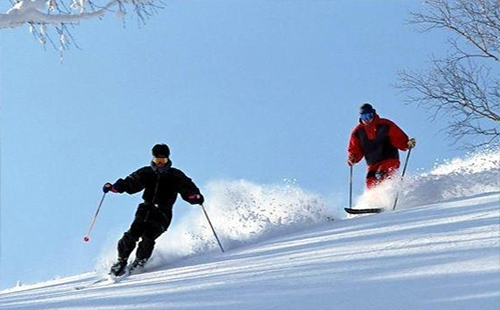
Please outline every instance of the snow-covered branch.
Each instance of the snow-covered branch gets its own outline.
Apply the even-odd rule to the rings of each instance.
[[[68,31],[67,25],[75,25],[82,21],[103,17],[106,13],[114,13],[119,18],[123,18],[129,9],[144,23],[149,16],[156,14],[162,6],[162,0],[11,0],[11,7],[4,13],[0,13],[0,30],[7,28],[16,28],[25,25],[29,25],[30,30],[43,45],[50,39],[47,33],[47,27],[53,27],[60,37],[60,49],[67,48],[72,36]]]
[[[103,16],[107,11],[103,9],[87,12],[84,10],[77,12],[74,14],[54,14],[55,7],[49,7],[50,1],[36,0],[32,0],[30,1],[21,1],[16,4],[4,14],[0,14],[0,28],[10,28],[22,26],[22,25],[27,23],[38,24],[50,24],[73,23],[86,19]]]
[[[74,23],[85,20],[103,16],[108,12],[118,12],[122,16],[125,12],[126,6],[133,6],[136,13],[146,13],[151,9],[159,8],[156,3],[161,4],[160,0],[119,0],[107,1],[101,4],[94,0],[72,0],[69,7],[60,0],[19,0],[4,14],[0,13],[0,28],[18,27],[26,23],[37,24],[51,24]]]

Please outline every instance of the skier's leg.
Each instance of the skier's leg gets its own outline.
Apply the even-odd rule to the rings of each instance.
[[[155,210],[156,212],[152,212],[152,216],[154,213],[154,217],[155,218],[151,217],[145,228],[144,232],[139,243],[136,255],[137,259],[146,260],[150,257],[154,248],[155,244],[155,240],[163,233],[167,230],[170,225],[172,219],[172,215],[171,211],[165,211]]]
[[[123,234],[122,238],[118,242],[118,255],[119,259],[128,259],[129,255],[134,249],[138,240],[144,233],[147,226],[146,222],[150,212],[150,210],[148,206],[144,204],[140,204],[135,214],[135,217],[128,231]]]
[[[378,183],[378,181],[376,177],[376,171],[372,170],[369,170],[366,176],[366,185],[367,189],[371,189],[375,187]]]
[[[399,159],[388,159],[381,162],[378,169],[379,171],[379,182],[381,182],[385,180],[393,178],[399,169],[400,163]]]
[[[143,219],[139,219],[136,217],[130,228],[122,237],[118,242],[117,248],[118,250],[118,259],[116,263],[111,266],[110,273],[116,276],[121,276],[125,274],[129,256],[134,249],[137,241],[144,230],[144,223]]]
[[[163,226],[154,224],[150,224],[146,229],[139,243],[138,248],[136,254],[136,258],[132,264],[130,269],[130,273],[134,273],[139,272],[145,265],[147,261],[151,257],[155,244],[155,240],[167,229]]]
[[[116,263],[111,266],[110,273],[116,276],[121,276],[126,272],[126,268],[128,261],[129,256],[134,249],[138,240],[144,233],[146,226],[146,221],[148,216],[150,212],[148,207],[144,204],[140,204],[136,212],[134,220],[131,225],[128,231],[123,234],[122,238],[118,242],[117,248],[118,252],[118,259]]]
[[[150,225],[146,229],[144,234],[143,234],[139,243],[138,248],[136,254],[136,260],[146,260],[150,258],[154,249],[155,241],[162,233],[166,231],[166,228],[160,225]]]
[[[130,254],[134,249],[139,238],[130,231],[125,232],[122,237],[118,242],[118,247],[117,245],[119,259],[128,259],[128,258]]]

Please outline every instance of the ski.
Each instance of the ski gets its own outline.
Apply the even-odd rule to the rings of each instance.
[[[115,283],[115,281],[111,278],[108,276],[106,276],[98,279],[92,282],[78,286],[74,287],[75,290],[82,290],[88,288],[93,287],[101,283],[109,282],[110,283]]]
[[[376,213],[380,213],[384,211],[384,209],[382,208],[374,208],[358,209],[348,208],[344,208],[345,211],[350,214],[363,214]]]
[[[143,267],[134,269],[132,270],[131,266],[128,266],[125,273],[123,275],[119,276],[115,276],[111,274],[109,274],[106,276],[98,279],[92,282],[88,283],[78,286],[74,287],[75,290],[81,290],[97,286],[101,286],[113,284],[120,282],[131,275],[135,275],[138,274],[143,273]]]
[[[80,286],[76,286],[74,290],[81,290],[92,287],[109,285],[119,283],[130,275],[128,268],[126,273],[120,276],[115,276],[111,274],[109,274],[106,276],[98,279],[94,281]]]

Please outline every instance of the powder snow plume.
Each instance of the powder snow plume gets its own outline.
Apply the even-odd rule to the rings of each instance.
[[[274,236],[284,235],[327,221],[335,216],[326,203],[319,195],[305,191],[292,182],[286,181],[282,184],[262,185],[243,180],[235,181],[213,181],[204,190],[205,197],[209,197],[205,205],[208,215],[225,250],[261,241]],[[183,258],[211,252],[220,252],[219,247],[201,207],[193,206],[182,218],[157,240],[155,251],[147,267],[153,268],[178,261]],[[115,258],[115,251],[108,251],[101,258],[96,269],[104,272]],[[174,222],[176,220],[174,211]]]
[[[403,201],[402,208],[406,208],[426,204],[438,202],[453,198],[458,198],[499,191],[500,183],[500,150],[496,148],[474,152],[469,154],[463,158],[457,158],[435,166],[430,172],[421,174],[415,177],[409,177],[404,183],[402,194]]]
[[[356,199],[355,207],[360,208],[366,208],[381,207],[391,211],[396,197],[398,197],[397,209],[404,209],[444,201],[448,199],[464,197],[498,191],[500,184],[500,149],[492,148],[469,153],[463,158],[456,158],[437,165],[429,172],[425,172],[417,175],[406,174],[402,183],[398,177],[385,182],[373,190],[366,191]]]
[[[204,192],[211,202],[205,206],[211,221],[224,247],[228,249],[263,240],[276,235],[281,235],[317,224],[326,221],[330,213],[326,204],[318,195],[304,191],[295,184],[273,185],[261,185],[243,180],[237,181],[218,181],[210,183]],[[179,225],[171,233],[165,243],[158,246],[159,252],[184,256],[211,251],[220,251],[206,218],[200,209],[192,209]],[[175,240],[175,244],[168,240]]]

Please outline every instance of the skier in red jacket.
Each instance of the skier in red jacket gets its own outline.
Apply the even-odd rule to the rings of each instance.
[[[394,175],[400,165],[399,154],[398,150],[405,151],[416,146],[416,142],[414,138],[410,138],[391,120],[379,117],[372,105],[368,103],[364,103],[360,108],[360,114],[359,123],[353,130],[350,136],[348,148],[348,157],[347,162],[349,166],[352,166],[360,161],[364,157],[368,166],[367,170],[366,183],[367,188],[372,188],[386,179]]]

